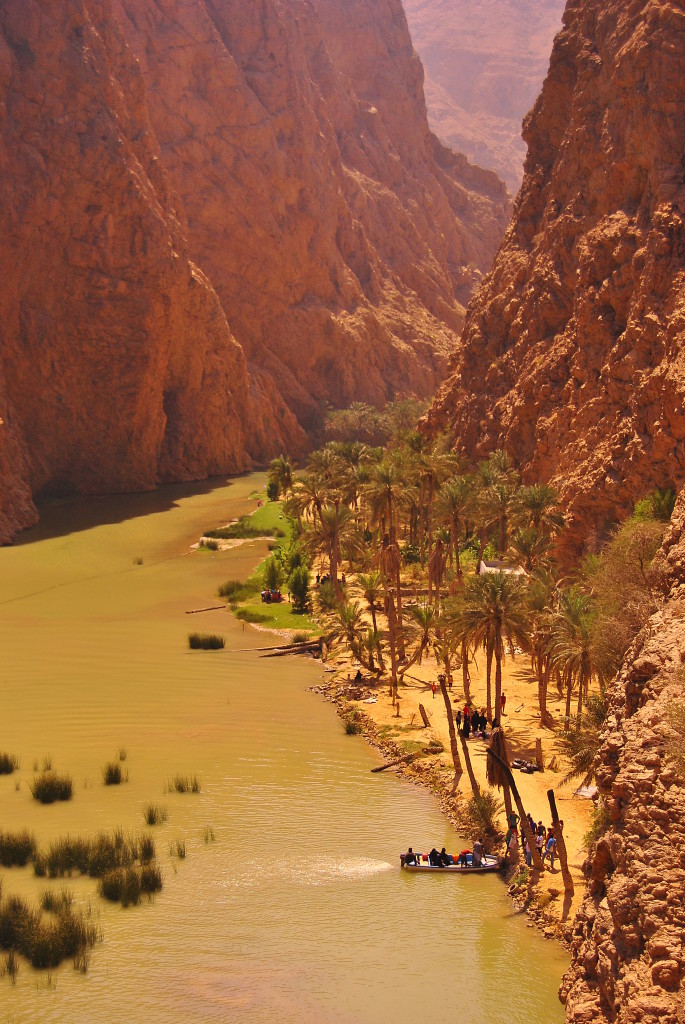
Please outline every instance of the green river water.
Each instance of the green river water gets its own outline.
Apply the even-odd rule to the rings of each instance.
[[[68,879],[78,905],[93,912],[104,933],[85,976],[66,964],[49,974],[21,965],[16,985],[0,978],[0,1024],[255,1022],[338,1024],[484,1024],[558,1024],[564,1017],[555,993],[567,959],[515,914],[499,877],[417,877],[399,872],[399,852],[407,846],[459,848],[461,842],[428,793],[389,774],[369,774],[380,757],[359,737],[346,737],[333,708],[306,690],[321,678],[321,664],[304,658],[263,659],[253,652],[272,638],[238,622],[224,610],[188,616],[186,610],[214,604],[216,586],[226,578],[246,577],[267,548],[262,540],[220,554],[190,550],[204,527],[226,521],[255,506],[249,495],[265,484],[263,473],[226,482],[163,489],[155,494],[74,502],[44,510],[40,526],[0,552],[0,748],[21,758],[20,772],[0,778],[0,829],[29,827],[42,843],[57,836],[116,828],[144,831],[142,808],[148,801],[167,804],[170,819],[154,830],[165,887],[153,902],[125,909],[99,899],[93,879]],[[68,803],[40,806],[29,794],[34,764],[46,757],[74,779],[75,797]],[[3,893],[36,897],[45,884],[26,868],[1,870]],[[185,641],[191,628],[223,633],[227,640],[222,653],[189,652]],[[100,769],[125,747],[129,782],[105,788]],[[199,775],[200,795],[164,794],[166,781],[178,772]],[[178,838],[187,843],[183,861],[168,852]],[[217,838],[206,844],[203,833],[209,826]]]

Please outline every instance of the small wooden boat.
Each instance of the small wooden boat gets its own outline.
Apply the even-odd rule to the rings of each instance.
[[[443,867],[435,866],[429,863],[428,854],[416,854],[417,863],[413,864],[405,863],[405,854],[400,854],[401,868],[407,871],[421,873],[435,872],[445,874],[457,873],[462,874],[476,874],[493,872],[499,870],[502,864],[502,859],[492,855],[484,855],[479,865],[474,866],[472,854],[468,853],[466,857],[466,866],[455,861],[450,865]]]

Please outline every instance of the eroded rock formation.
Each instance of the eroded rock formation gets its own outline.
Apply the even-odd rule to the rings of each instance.
[[[513,195],[521,185],[526,147],[521,136],[521,124],[538,95],[547,70],[554,36],[560,29],[565,0],[403,0],[413,41],[425,68],[425,90],[430,126],[446,144],[483,166],[493,169],[507,184]]]
[[[611,826],[595,845],[588,862],[589,886],[574,927],[572,963],[560,990],[567,1007],[566,1021],[581,1024],[610,1021],[616,1024],[681,1024],[685,1019],[685,1001],[682,989],[685,966],[683,940],[685,933],[685,780],[667,750],[674,745],[682,751],[683,738],[674,727],[670,709],[685,706],[685,491],[680,497],[657,564],[663,602],[629,652],[614,688],[596,779],[610,813]]]
[[[444,386],[430,415],[431,425],[451,428],[458,442],[473,455],[504,446],[521,465],[527,479],[551,480],[558,486],[571,515],[568,543],[580,551],[591,523],[601,526],[655,486],[685,480],[685,237],[682,229],[685,198],[682,158],[685,124],[682,83],[685,78],[685,10],[678,0],[569,0],[542,93],[524,127],[529,153],[513,219],[491,273],[471,305],[448,383]]]
[[[243,468],[284,448],[296,453],[324,406],[359,399],[381,403],[400,391],[430,394],[443,370],[473,286],[487,268],[505,223],[507,204],[503,183],[443,148],[427,129],[420,63],[413,51],[399,0],[262,0],[252,5],[239,0],[8,0],[0,6],[0,216],[3,275],[0,285],[0,471],[0,539],[35,517],[31,496],[44,491],[112,491],[153,487],[160,480],[197,478]]]

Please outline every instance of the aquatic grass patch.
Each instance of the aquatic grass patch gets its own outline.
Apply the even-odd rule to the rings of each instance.
[[[166,822],[168,818],[168,810],[166,806],[149,802],[143,809],[143,815],[144,819],[148,825],[153,826]]]
[[[180,859],[185,859],[187,853],[186,842],[182,839],[177,839],[172,843],[170,845],[170,853],[172,857],[175,856]]]
[[[49,770],[35,777],[30,787],[33,798],[44,804],[49,804],[58,801],[67,801],[73,798],[73,780],[68,776],[61,776]]]
[[[209,826],[205,826],[202,832],[202,836],[205,844],[209,844],[210,842],[214,842],[216,839],[215,833],[213,828]]]
[[[195,632],[188,635],[188,645],[190,649],[215,650],[223,649],[225,646],[225,637],[216,634],[212,634]]]
[[[16,979],[18,974],[19,966],[18,958],[13,950],[10,950],[5,958],[1,969],[0,970],[0,978],[6,974],[9,977],[12,984],[16,986]]]
[[[99,929],[81,914],[65,908],[45,922],[41,914],[20,897],[12,896],[0,904],[0,947],[25,957],[34,968],[43,969],[58,966],[64,959],[76,957],[93,946],[100,938]]]
[[[119,902],[124,907],[133,906],[139,904],[142,894],[150,896],[161,890],[163,886],[161,872],[157,866],[152,864],[147,864],[140,867],[118,868],[106,873],[98,882],[98,890],[101,896],[111,902]]]
[[[34,860],[34,873],[41,878],[47,876],[53,878],[69,876],[75,873],[99,878],[110,871],[121,868],[126,868],[154,857],[154,844],[151,837],[145,835],[134,837],[125,835],[121,828],[109,833],[102,832],[92,838],[66,836],[53,841],[45,852],[38,853]]]
[[[186,775],[176,774],[172,780],[167,785],[167,792],[176,792],[181,794],[192,793],[196,794],[201,792],[201,788],[200,781],[196,775]]]
[[[199,544],[199,549],[209,551],[215,552],[219,550],[219,541],[216,539],[203,537]]]
[[[283,536],[283,531],[279,531],[276,527],[266,527],[260,524],[254,524],[249,516],[243,516],[237,521],[227,526],[205,530],[203,534],[203,538],[214,539],[252,539],[268,537]]]
[[[0,752],[0,775],[9,775],[11,774],[20,767],[19,760],[15,756],[5,752]]]
[[[137,858],[143,866],[152,862],[155,858],[156,852],[154,840],[149,836],[145,835],[140,837],[137,842]]]
[[[113,761],[106,764],[102,770],[103,781],[105,786],[117,785],[128,781],[128,773],[123,770],[120,763]]]
[[[139,904],[141,895],[140,876],[133,866],[128,868],[117,868],[107,872],[98,881],[98,891],[102,897],[112,902],[119,902],[125,907]]]
[[[217,588],[217,596],[226,600],[231,604],[246,600],[258,594],[260,589],[259,583],[256,579],[252,578],[245,582],[233,579],[227,580]]]
[[[118,753],[118,757],[120,762],[125,762],[127,758],[127,749],[124,747],[120,747]]]
[[[37,847],[35,836],[26,830],[12,833],[0,831],[0,865],[7,867],[17,866],[24,867],[35,855]]]
[[[241,621],[254,624],[267,622],[270,618],[269,615],[251,608],[242,608],[235,612],[235,617]]]
[[[63,887],[58,891],[49,888],[42,890],[39,896],[39,905],[43,911],[55,914],[65,913],[72,910],[74,898],[73,892]]]

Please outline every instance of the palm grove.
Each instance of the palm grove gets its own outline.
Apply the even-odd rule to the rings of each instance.
[[[471,702],[471,667],[476,656],[484,658],[487,718],[496,723],[502,693],[502,664],[517,653],[527,655],[536,678],[540,721],[544,727],[555,727],[546,703],[550,685],[564,697],[563,732],[576,771],[589,773],[605,706],[605,684],[614,676],[630,643],[655,608],[655,586],[650,567],[674,505],[672,490],[657,491],[636,503],[633,515],[609,532],[603,548],[570,568],[555,558],[566,525],[557,494],[548,484],[524,484],[508,456],[499,450],[472,468],[452,450],[445,436],[430,438],[408,425],[406,411],[386,420],[383,447],[349,437],[364,435],[358,424],[338,423],[338,436],[313,453],[304,471],[295,475],[287,457],[274,460],[270,472],[270,497],[284,497],[284,507],[293,524],[293,542],[266,567],[276,583],[287,577],[294,600],[303,608],[308,605],[310,572],[327,573],[316,590],[317,611],[325,625],[325,642],[344,645],[367,671],[387,679],[395,703],[407,671],[431,652],[441,667],[439,679],[447,714],[456,784],[463,771],[448,689],[458,672],[466,702]]]

